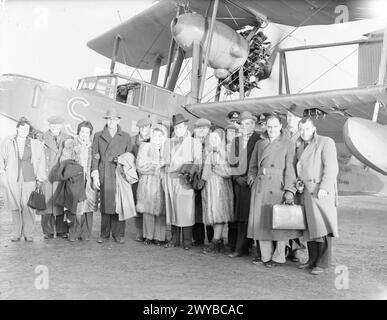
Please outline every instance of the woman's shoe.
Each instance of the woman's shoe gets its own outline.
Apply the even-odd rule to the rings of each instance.
[[[296,267],[299,269],[312,269],[312,266],[308,263],[304,263],[306,264],[301,264]]]
[[[145,244],[143,245],[148,245],[152,244],[152,240],[148,239],[145,239],[143,243]]]
[[[252,263],[256,265],[263,264],[262,259],[261,261],[261,257],[257,257],[253,259],[252,262]]]
[[[209,246],[204,249],[203,252],[205,254],[211,253],[215,253],[219,252],[219,244],[220,240],[213,239],[209,245]]]
[[[323,269],[319,267],[314,267],[311,272],[311,274],[315,275],[319,275],[323,273],[324,273],[324,269]]]
[[[15,242],[20,241],[20,237],[12,237],[11,240],[13,242]]]
[[[164,248],[170,248],[178,246],[177,245],[171,242],[167,242],[164,246]]]
[[[25,237],[25,241],[29,242],[33,242],[33,238],[27,237]]]
[[[273,262],[271,261],[266,261],[268,262],[263,262],[263,265],[267,268],[272,268],[273,266]]]

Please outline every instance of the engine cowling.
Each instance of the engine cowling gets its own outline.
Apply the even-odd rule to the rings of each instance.
[[[222,79],[228,77],[231,73],[240,68],[245,62],[249,53],[249,44],[243,37],[234,30],[221,22],[215,20],[214,30],[209,55],[208,63],[215,71],[215,77]],[[204,51],[207,46],[207,41],[206,30],[209,28],[211,21],[210,17],[206,20],[202,15],[195,13],[189,13],[181,15],[173,20],[171,24],[171,32],[174,39],[185,52],[192,52],[194,40],[199,41]]]

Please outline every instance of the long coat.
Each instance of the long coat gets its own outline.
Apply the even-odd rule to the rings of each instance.
[[[263,240],[284,241],[300,237],[303,232],[292,230],[272,230],[272,209],[273,205],[282,203],[283,199],[283,195],[286,190],[296,193],[295,184],[296,179],[295,170],[295,145],[283,134],[272,142],[266,137],[256,143],[251,159],[248,175],[255,178],[252,188],[252,193],[250,205],[250,211],[248,227],[248,237],[257,240]]]
[[[43,184],[42,188],[46,198],[46,210],[42,211],[37,211],[37,213],[42,214],[47,214],[62,215],[64,212],[64,208],[56,205],[54,205],[54,201],[53,196],[56,191],[58,187],[59,181],[54,181],[53,176],[55,176],[59,167],[60,158],[64,147],[64,141],[71,138],[67,133],[63,132],[60,133],[57,138],[57,142],[56,144],[54,136],[49,129],[48,131],[43,134],[43,140],[45,147],[45,154],[46,170],[47,180]]]
[[[192,138],[190,132],[188,131],[182,140],[176,137],[169,139],[165,142],[164,154],[164,158],[167,164],[164,185],[166,204],[166,224],[182,227],[187,227],[195,225],[195,196],[193,188],[185,182],[183,177],[180,174],[180,170],[183,165],[189,163],[194,163],[200,165],[202,161],[201,147],[200,142],[196,139]]]
[[[230,164],[232,168],[232,178],[234,186],[235,198],[234,205],[235,221],[243,222],[247,222],[249,218],[250,204],[251,190],[247,183],[247,173],[249,169],[249,165],[250,161],[256,142],[262,138],[256,131],[250,137],[246,146],[244,149],[241,137],[236,137],[232,142],[230,150],[229,158]],[[245,186],[241,186],[237,181],[238,177],[242,177],[246,182]]]
[[[12,136],[4,140],[1,146],[0,153],[0,175],[5,175],[5,195],[6,199],[5,203],[7,207],[3,208],[8,211],[15,210],[21,210],[20,205],[20,200],[19,183],[17,182],[18,172],[18,151],[16,137]],[[41,182],[46,180],[46,174],[44,150],[44,145],[38,140],[27,138],[29,143],[31,144],[31,150],[32,156],[31,161],[33,166],[36,179]],[[33,184],[32,189],[34,189],[35,181],[30,183]]]
[[[117,157],[126,152],[132,152],[132,146],[130,134],[123,132],[119,125],[116,133],[112,139],[106,125],[103,130],[96,133],[93,140],[92,149],[93,157],[91,167],[92,176],[94,176],[93,172],[98,172],[101,185],[100,196],[101,205],[100,206],[101,213],[112,214],[116,214],[115,191],[116,193],[116,165],[113,161],[113,158]]]
[[[64,147],[60,159],[61,162],[68,159],[72,159],[76,161],[83,167],[84,172],[85,184],[86,200],[79,203],[76,212],[77,215],[82,215],[83,213],[94,212],[98,210],[98,195],[97,191],[92,189],[91,182],[90,170],[91,166],[92,154],[91,141],[87,143],[81,143],[78,137],[74,137],[69,139],[64,142]],[[85,159],[82,158],[87,158],[87,160]]]
[[[234,215],[233,209],[234,199],[231,177],[231,169],[226,161],[227,161],[225,151],[220,150],[218,151],[214,151],[208,152],[205,158],[204,166],[202,175],[202,179],[206,181],[204,188],[202,190],[203,218],[204,225],[212,225],[220,223],[227,223],[233,221]],[[217,161],[213,162],[214,154]]]
[[[337,177],[339,169],[338,165],[336,148],[333,140],[328,137],[318,136],[316,133],[309,145],[305,148],[302,139],[299,139],[296,144],[297,166],[297,173],[299,178],[304,182],[305,186],[303,194],[307,224],[307,229],[304,233],[304,239],[309,240],[319,238],[328,235],[338,237],[337,207],[338,203],[337,190]],[[327,191],[328,195],[324,198],[318,200],[317,195],[320,189]]]
[[[162,158],[162,151],[157,148],[155,144],[151,143],[143,143],[140,147],[136,161],[136,166],[139,173],[139,179],[137,191],[137,201],[136,208],[138,212],[150,214],[156,216],[165,215],[165,196],[162,184],[162,177],[165,173],[161,166],[163,161]]]

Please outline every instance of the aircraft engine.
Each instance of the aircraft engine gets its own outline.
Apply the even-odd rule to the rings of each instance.
[[[224,79],[229,76],[232,72],[240,68],[245,62],[249,53],[249,46],[247,41],[233,29],[216,20],[214,27],[214,31],[210,48],[208,63],[215,71],[215,76],[220,79]],[[207,34],[206,29],[210,28],[211,19],[207,18],[207,23],[202,15],[194,13],[189,13],[181,15],[173,20],[171,24],[171,32],[174,39],[185,52],[192,52],[194,40],[199,41],[204,51],[207,45]]]

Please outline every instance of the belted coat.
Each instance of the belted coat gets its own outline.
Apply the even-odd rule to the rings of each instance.
[[[304,240],[310,240],[329,235],[336,237],[338,236],[337,207],[338,203],[337,188],[337,176],[339,171],[336,147],[334,142],[331,138],[322,136],[315,134],[310,143],[305,147],[304,143],[301,138],[297,140],[296,144],[297,168],[297,176],[304,182],[305,186],[302,198],[305,206],[305,211],[307,228],[304,232]],[[329,195],[319,200],[317,196],[320,189],[327,191]]]
[[[295,146],[288,138],[281,134],[281,136],[271,142],[266,135],[264,139],[257,142],[251,157],[248,175],[255,178],[251,192],[250,211],[247,237],[256,240],[262,240],[285,241],[301,237],[303,232],[294,230],[276,230],[272,229],[272,211],[273,205],[282,203],[284,192],[287,190],[296,193],[295,184],[296,179],[295,168]]]
[[[94,177],[96,172],[98,172],[101,186],[100,193],[100,209],[102,213],[111,214],[116,214],[116,204],[115,200],[116,188],[116,163],[112,160],[126,152],[132,152],[132,146],[130,134],[123,132],[119,125],[116,133],[113,138],[112,138],[106,125],[103,130],[96,133],[93,140],[92,149],[92,157],[93,155],[91,166],[92,177]]]

